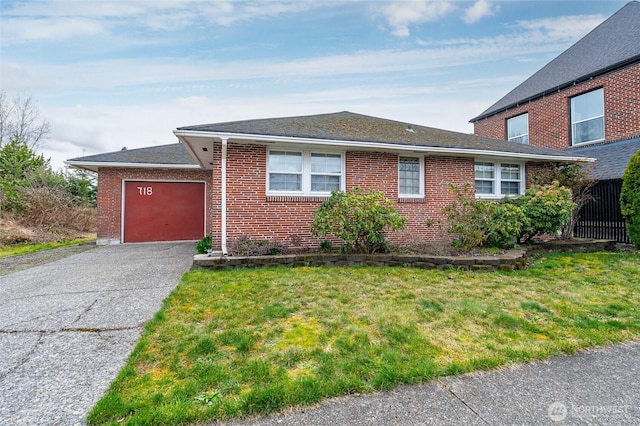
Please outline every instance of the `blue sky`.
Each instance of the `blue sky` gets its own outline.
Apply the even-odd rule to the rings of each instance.
[[[469,133],[473,130],[469,121],[627,3],[623,1],[433,1],[220,1],[178,0],[48,0],[26,1],[2,0],[1,7],[1,89],[9,96],[32,96],[52,126],[52,133],[41,149],[57,168],[68,158],[110,151],[178,142],[171,131],[180,126],[246,119],[349,111]]]

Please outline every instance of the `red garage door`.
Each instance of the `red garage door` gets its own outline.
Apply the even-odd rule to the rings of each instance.
[[[192,240],[201,239],[204,235],[205,184],[189,182],[162,182],[128,181],[125,183],[124,210],[124,242],[140,242],[163,241]]]

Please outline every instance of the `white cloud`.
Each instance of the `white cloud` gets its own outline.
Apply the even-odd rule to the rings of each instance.
[[[409,26],[415,24],[420,24],[425,22],[434,21],[444,16],[454,10],[455,6],[450,2],[446,1],[427,0],[407,1],[395,1],[385,6],[379,8],[378,13],[382,14],[394,35],[402,37],[410,36]]]
[[[519,57],[534,53],[556,51],[559,47],[546,38],[544,43],[534,43],[529,34],[517,36],[505,36],[475,40],[458,40],[422,48],[403,50],[362,51],[349,54],[321,56],[288,60],[275,60],[271,59],[227,62],[223,63],[215,60],[158,58],[137,58],[93,61],[50,65],[34,63],[23,63],[15,65],[30,71],[33,84],[45,81],[55,84],[55,89],[76,93],[98,92],[102,90],[136,92],[136,93],[212,90],[212,84],[218,82],[238,85],[240,89],[255,85],[263,85],[262,79],[269,79],[282,83],[308,78],[328,78],[338,76],[371,76],[392,73],[414,72],[421,73],[431,70],[483,62],[505,58]],[[17,90],[12,87],[7,83],[6,90]],[[508,44],[511,49],[503,49]]]
[[[517,21],[518,26],[527,30],[531,36],[539,40],[545,39],[558,40],[576,40],[582,37],[592,30],[607,18],[603,15],[597,14],[595,15],[583,15],[565,16],[532,20],[525,20]]]
[[[172,132],[176,127],[199,124],[257,118],[315,114],[347,110],[355,112],[417,124],[466,132],[473,131],[467,120],[478,112],[478,106],[467,97],[452,97],[450,93],[438,93],[440,88],[432,89],[417,87],[398,90],[390,86],[376,90],[373,97],[363,96],[366,88],[343,91],[297,93],[286,96],[282,95],[228,98],[221,102],[215,98],[199,96],[172,99],[165,102],[118,106],[96,105],[50,108],[43,108],[43,115],[49,119],[54,130],[50,138],[43,145],[43,152],[46,158],[51,158],[53,167],[61,168],[65,160],[76,157],[120,150],[124,146],[130,149],[178,142]],[[417,96],[407,97],[408,92]],[[384,103],[378,100],[384,96]]]
[[[465,12],[463,16],[464,21],[469,24],[477,22],[483,18],[489,16],[493,16],[497,10],[498,10],[499,6],[490,4],[492,3],[488,0],[478,0],[469,8]]]
[[[102,35],[107,33],[104,24],[98,21],[89,19],[73,17],[65,17],[49,20],[33,18],[9,19],[3,19],[3,43],[19,40],[21,42],[26,42],[55,39],[60,40],[76,37]]]
[[[116,29],[123,28],[134,30],[145,29],[165,31],[213,25],[228,26],[236,23],[300,12],[328,5],[322,1],[261,1],[247,2],[192,0],[153,0],[104,1],[42,0],[41,1],[10,4],[3,8],[2,43],[21,43],[37,40],[47,40],[52,41],[74,37],[87,37],[114,33]]]

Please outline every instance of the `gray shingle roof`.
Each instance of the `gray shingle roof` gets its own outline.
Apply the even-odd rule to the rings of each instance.
[[[473,122],[570,85],[632,63],[640,61],[640,1],[631,1],[584,37],[498,101],[478,116],[469,121]]]
[[[482,137],[476,135],[444,130],[364,115],[343,111],[345,112],[305,116],[248,120],[180,127],[176,131],[187,131],[251,135],[344,141],[365,142],[447,148],[506,152],[524,154],[559,156],[566,156],[566,153],[545,148]]]
[[[640,137],[632,139],[621,141],[605,143],[580,147],[576,147],[570,148],[567,152],[571,153],[577,156],[583,156],[597,159],[593,166],[589,166],[591,177],[598,180],[616,179],[621,178],[631,156],[640,150]]]
[[[156,146],[134,149],[130,149],[87,156],[75,158],[66,161],[70,164],[79,163],[87,164],[90,163],[108,163],[104,165],[106,166],[110,163],[117,164],[147,164],[151,165],[156,164],[162,165],[185,166],[196,166],[197,162],[192,157],[184,146],[180,143]]]

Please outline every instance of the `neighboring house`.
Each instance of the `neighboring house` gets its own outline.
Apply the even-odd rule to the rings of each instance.
[[[626,140],[640,135],[640,2],[632,1],[489,108],[471,121],[474,125],[474,133],[481,136],[510,140],[516,143],[527,144],[563,150],[576,146],[607,141]]]
[[[319,115],[251,120],[182,127],[174,131],[181,144],[145,148],[77,158],[67,161],[67,165],[98,171],[98,237],[100,243],[182,240],[192,240],[211,234],[214,249],[226,252],[229,241],[245,235],[255,238],[275,239],[289,245],[317,245],[319,240],[311,238],[309,227],[314,212],[333,190],[349,190],[357,187],[382,191],[409,220],[406,229],[389,236],[392,242],[401,243],[448,239],[437,227],[429,227],[426,222],[443,220],[442,209],[453,200],[448,184],[475,183],[476,196],[496,199],[523,192],[531,172],[547,163],[585,161],[584,157],[545,148],[437,129],[347,112]]]
[[[597,155],[598,160],[592,170],[593,179],[610,180],[610,157],[615,158],[616,179],[620,177],[621,171],[638,147],[637,139],[640,135],[640,2],[631,1],[588,34],[478,116],[470,120],[474,125],[474,133],[481,136],[507,139],[515,144],[526,144],[567,151],[574,155]],[[588,150],[583,148],[599,144],[604,146]],[[610,194],[606,197],[617,202]]]

